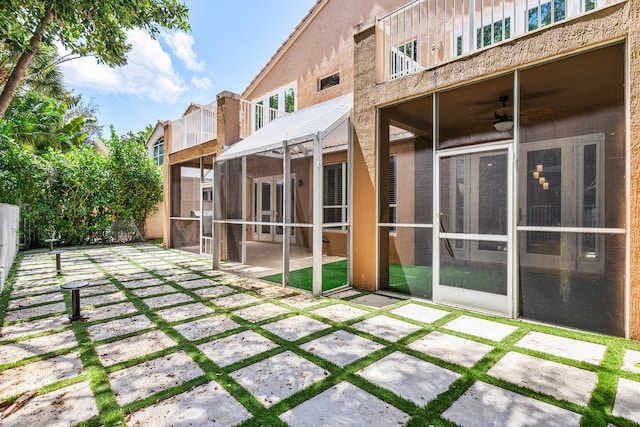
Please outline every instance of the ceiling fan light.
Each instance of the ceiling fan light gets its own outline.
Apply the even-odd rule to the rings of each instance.
[[[508,131],[512,129],[514,124],[512,120],[506,120],[504,121],[499,121],[495,123],[494,124],[494,128],[498,131],[503,132]]]

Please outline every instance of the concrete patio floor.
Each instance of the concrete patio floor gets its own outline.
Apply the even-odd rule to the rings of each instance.
[[[137,425],[296,426],[493,426],[617,426],[640,425],[640,342],[485,316],[415,300],[391,298],[350,289],[319,298],[299,291],[211,269],[209,259],[185,252],[166,250],[150,244],[135,245],[70,249],[62,254],[63,275],[55,274],[55,257],[46,251],[23,253],[0,299],[0,411],[28,392],[38,392],[15,412],[0,421],[1,426]],[[84,320],[70,323],[71,296],[59,286],[73,280],[87,280],[90,285],[80,291]]]

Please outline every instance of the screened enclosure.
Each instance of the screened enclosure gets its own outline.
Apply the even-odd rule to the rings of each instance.
[[[247,138],[235,144],[216,159],[214,186],[214,264],[266,280],[312,291],[317,293],[348,284],[348,246],[349,222],[347,210],[349,149],[351,136],[350,114],[352,106],[352,95],[347,95],[275,119]]]
[[[434,300],[435,302],[617,335],[625,334],[626,151],[624,77],[624,44],[614,44],[380,109],[378,201],[379,288]]]

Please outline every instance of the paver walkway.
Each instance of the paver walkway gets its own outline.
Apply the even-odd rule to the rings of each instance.
[[[2,426],[137,425],[350,426],[444,425],[479,426],[617,426],[640,425],[640,343],[631,341],[474,314],[412,300],[403,300],[349,290],[318,299],[302,292],[210,269],[207,258],[142,243],[138,245],[70,249],[63,254],[63,276],[55,275],[55,258],[47,252],[24,253],[0,300],[0,411],[31,390],[38,394],[0,422]],[[69,292],[60,290],[60,283],[81,279],[91,283],[80,292],[84,321],[68,322],[71,301]]]

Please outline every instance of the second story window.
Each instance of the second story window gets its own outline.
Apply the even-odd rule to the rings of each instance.
[[[284,114],[294,112],[296,108],[296,82],[284,86],[253,101],[254,107],[254,131],[259,129],[276,118]]]
[[[338,72],[331,75],[321,79],[318,82],[318,91],[321,91],[340,84],[340,72]]]
[[[164,138],[162,137],[157,140],[153,146],[153,158],[157,165],[159,166],[163,165],[164,161]]]

